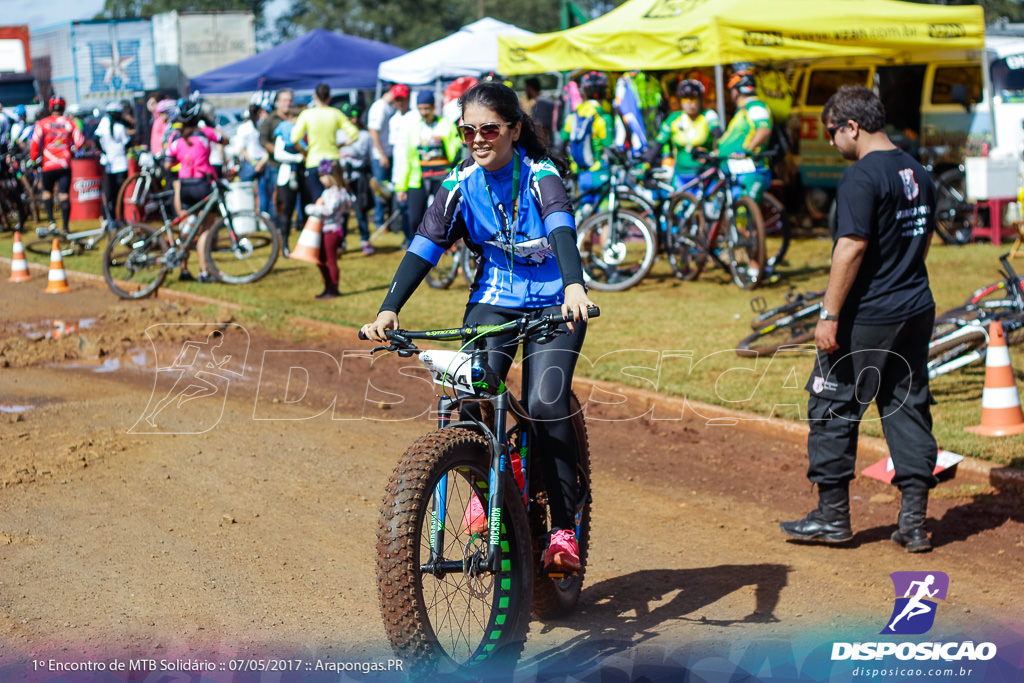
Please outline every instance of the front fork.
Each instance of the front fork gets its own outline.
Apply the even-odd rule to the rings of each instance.
[[[510,396],[506,390],[491,398],[494,410],[494,431],[488,435],[491,442],[491,462],[489,467],[487,528],[489,541],[486,555],[480,563],[481,568],[495,572],[500,571],[501,555],[501,535],[503,490],[505,485],[505,473],[510,467],[510,445],[505,436],[507,424],[506,417],[511,405]],[[444,524],[447,514],[447,491],[448,475],[444,474],[435,486],[431,524],[430,566],[437,566],[444,541]],[[457,399],[442,396],[438,402],[438,428],[442,429],[452,424]]]

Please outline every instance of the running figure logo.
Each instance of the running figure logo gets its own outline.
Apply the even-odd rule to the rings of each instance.
[[[945,600],[948,592],[949,578],[945,573],[936,571],[905,571],[890,574],[896,593],[896,598],[893,611],[886,626],[880,633],[910,635],[923,634],[933,626],[938,600]]]
[[[211,325],[186,323],[178,324],[155,325],[146,330],[157,358],[154,388],[148,405],[129,433],[196,434],[208,431],[217,425],[221,419],[230,383],[243,377],[249,342],[248,332],[240,326],[232,323],[221,329],[211,329]],[[180,346],[167,348],[155,342],[171,338],[181,338],[181,328],[185,328],[188,338]],[[226,332],[235,341],[230,352],[226,347]],[[169,380],[173,383],[165,390],[161,389]],[[161,354],[170,363],[161,362]],[[201,406],[199,410],[190,410],[195,406]],[[175,353],[172,361],[169,353]]]

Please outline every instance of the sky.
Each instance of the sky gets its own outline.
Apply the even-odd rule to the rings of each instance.
[[[28,24],[31,30],[66,23],[71,21],[91,19],[103,10],[104,0],[1,0],[4,8],[0,16],[0,25],[19,25]],[[272,0],[267,6],[267,15],[272,18],[290,4],[290,0]]]

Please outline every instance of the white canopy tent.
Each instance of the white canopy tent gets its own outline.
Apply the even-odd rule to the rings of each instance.
[[[392,59],[381,62],[378,68],[378,78],[382,81],[412,85],[438,84],[441,79],[453,79],[462,76],[477,76],[491,71],[498,72],[498,35],[534,35],[527,30],[487,17],[470,24],[449,36]]]

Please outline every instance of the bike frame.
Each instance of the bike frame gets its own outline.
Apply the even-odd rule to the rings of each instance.
[[[460,560],[441,560],[437,549],[444,547],[444,528],[440,521],[444,519],[447,506],[447,474],[435,486],[429,561],[420,570],[435,575],[466,572],[500,571],[501,547],[500,534],[505,475],[512,467],[510,445],[517,429],[519,437],[519,453],[523,474],[523,486],[516,486],[529,511],[530,449],[534,427],[531,419],[520,401],[509,391],[504,381],[488,366],[482,356],[486,351],[482,341],[485,337],[508,331],[517,331],[518,335],[511,343],[517,343],[528,335],[532,321],[525,317],[499,325],[474,325],[458,328],[420,332],[396,331],[388,337],[393,341],[396,336],[407,342],[417,339],[441,341],[466,341],[460,350],[462,354],[471,343],[474,347],[459,364],[471,363],[472,387],[462,390],[462,396],[455,388],[455,376],[447,368],[438,382],[451,380],[453,393],[440,396],[437,403],[438,429],[467,428],[481,433],[489,442],[490,458],[488,481],[488,546],[486,555],[469,568]],[[472,403],[490,403],[494,412],[494,428],[475,418],[452,419],[463,406]],[[373,350],[397,350],[400,356],[410,356],[422,350],[414,347],[397,347],[393,344],[389,347],[378,347]],[[578,531],[583,506],[590,491],[579,491],[580,499],[575,508],[575,523]],[[507,417],[511,409],[519,418],[519,424],[509,430]],[[597,317],[600,309],[591,308],[589,317]]]

